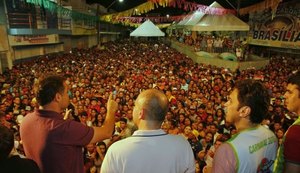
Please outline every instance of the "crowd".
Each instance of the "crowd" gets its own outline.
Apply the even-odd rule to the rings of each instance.
[[[236,55],[240,61],[247,60],[247,58],[250,53],[250,51],[246,38],[242,38],[236,37],[238,38],[233,38],[229,36],[216,35],[210,34],[212,35],[201,34],[196,33],[198,34],[183,33],[177,32],[169,35],[170,38],[177,41],[185,44],[194,48],[194,51],[198,52],[201,51],[205,51],[211,53],[217,53],[230,52]]]
[[[262,81],[272,98],[267,118],[263,120],[263,125],[271,129],[281,142],[284,133],[297,117],[285,109],[283,102],[283,96],[287,83],[287,76],[300,67],[300,63],[292,57],[272,57],[269,64],[263,69],[232,70],[204,64],[196,64],[189,58],[161,42],[135,42],[127,40],[106,43],[104,51],[96,48],[74,50],[70,53],[44,56],[37,59],[16,64],[11,70],[7,69],[0,77],[0,84],[1,96],[0,109],[4,114],[0,117],[1,123],[15,130],[15,143],[19,144],[16,148],[20,155],[25,155],[19,137],[19,126],[25,116],[37,108],[37,101],[34,95],[33,87],[40,77],[49,73],[62,74],[67,77],[67,83],[69,87],[68,94],[71,98],[69,107],[71,111],[67,119],[73,119],[86,125],[102,127],[107,111],[106,103],[111,92],[112,92],[118,105],[118,109],[115,115],[116,120],[115,131],[111,139],[102,142],[89,144],[84,148],[83,155],[86,172],[99,172],[107,150],[113,143],[131,136],[137,128],[133,123],[132,116],[133,107],[136,99],[141,91],[151,88],[155,88],[164,92],[168,99],[170,106],[161,128],[167,133],[181,135],[188,140],[193,150],[196,166],[196,172],[206,171],[211,166],[214,154],[220,144],[236,133],[236,128],[232,125],[225,121],[224,105],[227,101],[227,97],[231,92],[236,81],[244,79],[253,79]]]

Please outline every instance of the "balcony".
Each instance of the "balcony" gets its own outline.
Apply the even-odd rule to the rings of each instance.
[[[36,15],[31,13],[21,12],[17,13],[9,13],[7,14],[8,24],[8,34],[13,35],[43,35],[54,34],[71,35],[72,33],[72,22],[70,18],[59,17],[55,16],[55,14],[50,15],[48,14],[44,16],[40,15]]]

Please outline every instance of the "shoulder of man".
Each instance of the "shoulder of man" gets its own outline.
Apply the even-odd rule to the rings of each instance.
[[[32,159],[21,158],[17,155],[15,155],[11,157],[6,161],[6,164],[4,168],[3,169],[4,173],[7,171],[10,172],[25,172],[36,173],[40,173],[39,167],[38,166],[35,161],[31,160]],[[2,173],[2,170],[1,171]]]

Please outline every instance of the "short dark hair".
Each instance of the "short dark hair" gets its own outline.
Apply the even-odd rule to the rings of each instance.
[[[296,71],[298,72],[294,73],[289,77],[287,82],[289,83],[287,84],[292,84],[297,85],[297,88],[300,92],[300,71]],[[300,93],[299,96],[300,98]]]
[[[62,76],[56,75],[50,75],[40,80],[38,84],[36,86],[36,98],[39,105],[43,106],[49,103],[54,99],[56,94],[59,93],[63,93],[64,89],[65,89],[64,84],[64,83],[66,80],[67,79]]]
[[[203,104],[202,103],[199,107],[199,109],[205,109],[207,107]]]
[[[120,120],[121,121],[125,123],[126,125],[127,123],[127,119],[123,117],[121,117]]]
[[[215,128],[218,128],[218,125],[215,123],[210,123],[209,126],[215,126]]]
[[[174,119],[171,120],[171,125],[175,127],[177,126],[177,121]]]
[[[246,80],[238,81],[235,86],[238,92],[238,94],[239,108],[243,106],[249,106],[251,109],[250,115],[250,119],[252,123],[261,123],[263,119],[267,116],[268,111],[268,107],[270,103],[270,97],[267,90],[261,82],[249,79]]]
[[[88,115],[89,114],[85,111],[83,111],[79,113],[79,116],[83,116],[87,117]]]
[[[13,131],[12,131],[8,128],[4,126],[0,125],[0,162],[8,158],[9,155],[13,148],[14,144],[14,136]]]
[[[97,146],[101,146],[101,145],[105,146],[105,149],[107,149],[107,146],[105,142],[101,141],[97,143]]]
[[[0,111],[0,126],[5,125],[3,124],[2,124],[1,120],[2,120],[6,118],[6,114],[2,111]],[[6,121],[7,120],[5,120],[5,121]]]

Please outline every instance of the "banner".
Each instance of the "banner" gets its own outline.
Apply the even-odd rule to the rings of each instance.
[[[54,13],[58,13],[64,16],[68,17],[72,17],[72,19],[77,20],[82,20],[96,22],[98,19],[98,17],[86,14],[70,9],[64,7],[57,4],[51,1],[54,1],[52,0],[26,0],[27,3],[30,3],[35,5],[42,6],[46,9],[50,11],[48,12]]]
[[[296,49],[300,49],[300,3],[292,2],[294,3],[288,3],[280,5],[277,10],[275,16],[273,16],[271,10],[266,10],[262,12],[250,13],[249,20],[250,31],[249,32],[249,44],[266,46],[275,47],[287,48]]]
[[[44,44],[48,44],[59,43],[59,39],[57,34],[54,34],[50,35],[20,35],[16,36],[12,35],[8,35],[9,42],[11,46],[22,46],[31,45]]]
[[[116,13],[108,14],[100,16],[100,20],[113,23],[119,23],[117,22],[121,19],[118,18],[130,17],[134,15],[139,15],[144,14],[159,7],[171,7],[176,8],[183,9],[186,11],[198,11],[207,14],[218,15],[231,14],[235,14],[235,11],[230,9],[219,8],[211,7],[204,5],[199,4],[192,2],[188,2],[184,0],[152,0],[144,3],[128,10]]]
[[[187,16],[188,15],[181,15],[177,16],[169,16],[165,17],[167,16],[161,17],[120,17],[114,20],[121,22],[119,23],[124,23],[128,22],[133,23],[142,23],[148,20],[150,20],[154,23],[171,23],[175,21],[176,22],[180,21],[181,20]]]

